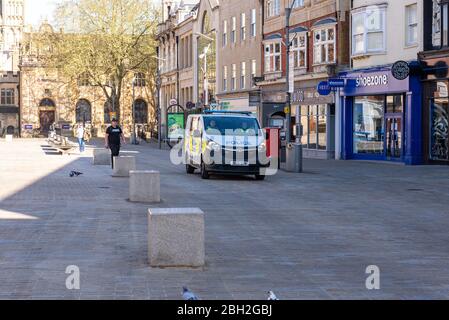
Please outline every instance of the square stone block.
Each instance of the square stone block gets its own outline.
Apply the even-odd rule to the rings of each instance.
[[[104,148],[102,149],[94,149],[93,152],[93,164],[96,165],[111,165],[111,153],[109,149]]]
[[[156,203],[160,202],[160,173],[157,171],[130,171],[130,182],[129,186],[130,200],[132,202],[139,202]]]
[[[197,208],[155,208],[149,209],[148,220],[148,257],[150,266],[155,267],[202,267],[205,263],[205,228],[204,215],[203,211]]]
[[[13,135],[6,135],[5,137],[5,141],[8,142],[12,142],[13,140]]]
[[[114,162],[113,177],[129,177],[130,175],[130,171],[135,171],[136,169],[136,158],[133,156],[121,156],[119,157],[114,157]]]

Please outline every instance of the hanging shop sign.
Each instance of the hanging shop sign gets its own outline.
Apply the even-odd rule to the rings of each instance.
[[[331,92],[332,91],[328,81],[323,81],[319,83],[317,87],[317,91],[320,95],[324,96],[328,96]]]
[[[410,74],[410,67],[408,63],[404,61],[398,61],[394,63],[392,67],[391,72],[394,78],[398,80],[404,80],[408,78]]]

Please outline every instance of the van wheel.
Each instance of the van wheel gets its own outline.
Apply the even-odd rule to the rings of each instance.
[[[190,165],[187,164],[186,166],[186,170],[187,174],[193,174],[195,172],[195,168]]]
[[[265,180],[266,176],[264,175],[256,174],[256,180],[261,181]]]
[[[204,162],[202,162],[201,165],[201,178],[204,179],[209,179],[210,177],[209,173],[206,169],[206,167]]]

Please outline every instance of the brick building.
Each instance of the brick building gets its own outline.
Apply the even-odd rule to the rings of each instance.
[[[293,8],[290,23],[291,59],[294,72],[294,92],[291,96],[292,100],[292,110],[286,110],[286,57],[285,8],[293,1],[281,0],[264,0],[263,42],[262,46],[263,54],[264,81],[258,83],[262,92],[261,120],[264,126],[273,126],[285,128],[287,111],[291,111],[291,132],[294,132],[296,110],[298,105],[301,113],[301,122],[304,130],[302,139],[305,157],[330,159],[335,157],[335,128],[336,124],[335,95],[322,96],[316,91],[319,83],[337,75],[340,68],[349,66],[349,17],[350,1],[340,0],[297,0]],[[285,138],[292,140],[293,136]]]

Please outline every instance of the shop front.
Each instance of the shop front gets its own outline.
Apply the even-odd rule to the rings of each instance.
[[[293,126],[295,127],[296,112],[299,106],[301,124],[303,129],[302,136],[303,152],[304,158],[319,159],[335,159],[335,96],[332,94],[325,96],[318,94],[317,89],[318,82],[315,86],[307,88],[297,88],[291,97],[292,101],[292,118]]]
[[[438,164],[449,165],[449,84],[448,71],[449,57],[440,56],[435,58],[424,56],[423,60],[427,66],[428,71],[423,82],[423,118],[424,136],[423,143],[425,164]]]
[[[377,68],[351,72],[341,73],[340,77],[348,80],[346,85],[341,94],[342,104],[342,159],[349,159],[394,161],[412,165],[418,165],[423,163],[422,141],[422,107],[421,100],[422,96],[419,76],[410,76],[403,80],[396,79],[391,72],[391,66]]]

